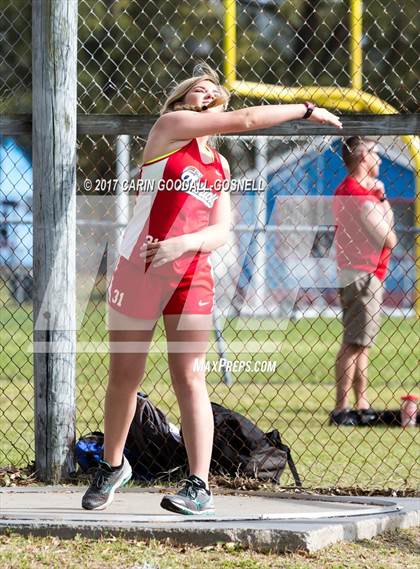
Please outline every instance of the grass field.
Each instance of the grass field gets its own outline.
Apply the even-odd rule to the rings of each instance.
[[[50,569],[77,569],[87,567],[91,569],[181,569],[196,569],[201,566],[210,569],[399,569],[413,569],[418,568],[419,543],[420,533],[418,529],[391,532],[370,540],[365,540],[354,543],[341,543],[316,553],[310,554],[301,553],[282,555],[271,553],[259,553],[239,548],[233,544],[221,544],[201,548],[194,546],[178,546],[152,541],[146,542],[116,538],[84,539],[79,536],[72,540],[63,540],[53,537],[38,538],[30,536],[24,537],[14,534],[6,536],[0,535],[0,566],[4,569],[39,569],[48,567]]]
[[[419,453],[417,429],[381,428],[338,428],[328,426],[328,414],[333,407],[335,390],[333,373],[334,359],[340,343],[341,325],[338,319],[316,318],[290,322],[285,330],[275,329],[276,323],[264,321],[265,325],[273,323],[274,329],[249,330],[249,326],[261,329],[261,321],[248,322],[232,320],[226,324],[225,335],[229,347],[238,350],[229,357],[241,360],[268,360],[276,362],[276,371],[268,373],[234,373],[234,384],[230,388],[224,385],[219,374],[212,371],[207,375],[211,399],[244,414],[266,431],[277,428],[292,451],[305,487],[346,487],[412,489],[418,487],[415,466]],[[23,466],[33,459],[33,379],[30,346],[32,323],[30,310],[7,302],[1,310],[1,335],[0,396],[1,429],[0,465],[11,464]],[[372,349],[370,371],[369,395],[372,406],[379,408],[398,408],[401,394],[415,391],[419,373],[419,338],[418,321],[414,318],[389,318],[384,318],[376,346]],[[81,434],[102,428],[103,411],[102,406],[107,379],[107,356],[100,353],[79,353],[77,360],[77,432]],[[153,352],[149,357],[146,377],[142,389],[175,423],[179,420],[176,402],[170,384],[165,355]],[[79,342],[100,341],[106,337],[100,304],[97,309],[91,306],[78,336]],[[282,479],[282,484],[293,483],[287,472]],[[160,328],[155,335],[157,345],[162,338]],[[209,355],[210,360],[217,359],[214,353]],[[268,345],[269,353],[262,353]]]

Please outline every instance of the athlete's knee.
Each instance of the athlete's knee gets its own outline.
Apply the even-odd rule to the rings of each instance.
[[[205,383],[205,377],[203,373],[192,370],[183,370],[182,372],[178,373],[172,375],[172,381],[175,389],[180,389],[184,392],[189,392],[193,393],[199,391],[206,388]]]
[[[143,370],[126,364],[125,365],[115,366],[110,367],[109,380],[109,385],[113,387],[115,386],[121,388],[136,388],[139,384],[142,378],[143,374]]]

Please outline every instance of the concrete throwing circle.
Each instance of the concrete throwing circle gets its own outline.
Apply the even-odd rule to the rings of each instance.
[[[41,522],[57,522],[96,523],[98,522],[132,524],[195,522],[271,521],[280,520],[314,520],[384,514],[398,511],[402,508],[393,501],[360,497],[336,497],[307,495],[252,493],[230,494],[215,494],[216,513],[205,516],[184,516],[170,513],[160,508],[161,492],[153,491],[130,489],[116,493],[113,503],[105,511],[86,511],[81,508],[81,499],[84,492],[83,488],[65,488],[31,487],[29,488],[9,488],[0,490],[0,521]]]

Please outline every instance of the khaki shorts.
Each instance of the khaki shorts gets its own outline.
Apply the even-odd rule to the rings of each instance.
[[[372,274],[365,274],[350,284],[344,287],[339,289],[340,298],[343,310],[343,323],[344,329],[343,342],[346,344],[354,344],[366,347],[372,346],[380,327],[380,322],[381,308],[383,297],[383,285],[382,281]]]

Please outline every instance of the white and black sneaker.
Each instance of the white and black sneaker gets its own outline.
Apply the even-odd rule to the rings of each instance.
[[[192,474],[188,479],[182,481],[185,485],[174,495],[165,495],[160,503],[161,507],[172,512],[187,515],[192,515],[213,514],[215,511],[213,497],[209,489],[207,491],[204,481]]]
[[[99,465],[93,476],[91,484],[85,493],[82,499],[82,508],[89,510],[101,510],[106,508],[112,501],[116,490],[124,485],[131,479],[132,473],[132,468],[124,455],[121,467],[116,469],[111,467],[106,461],[100,461]]]

